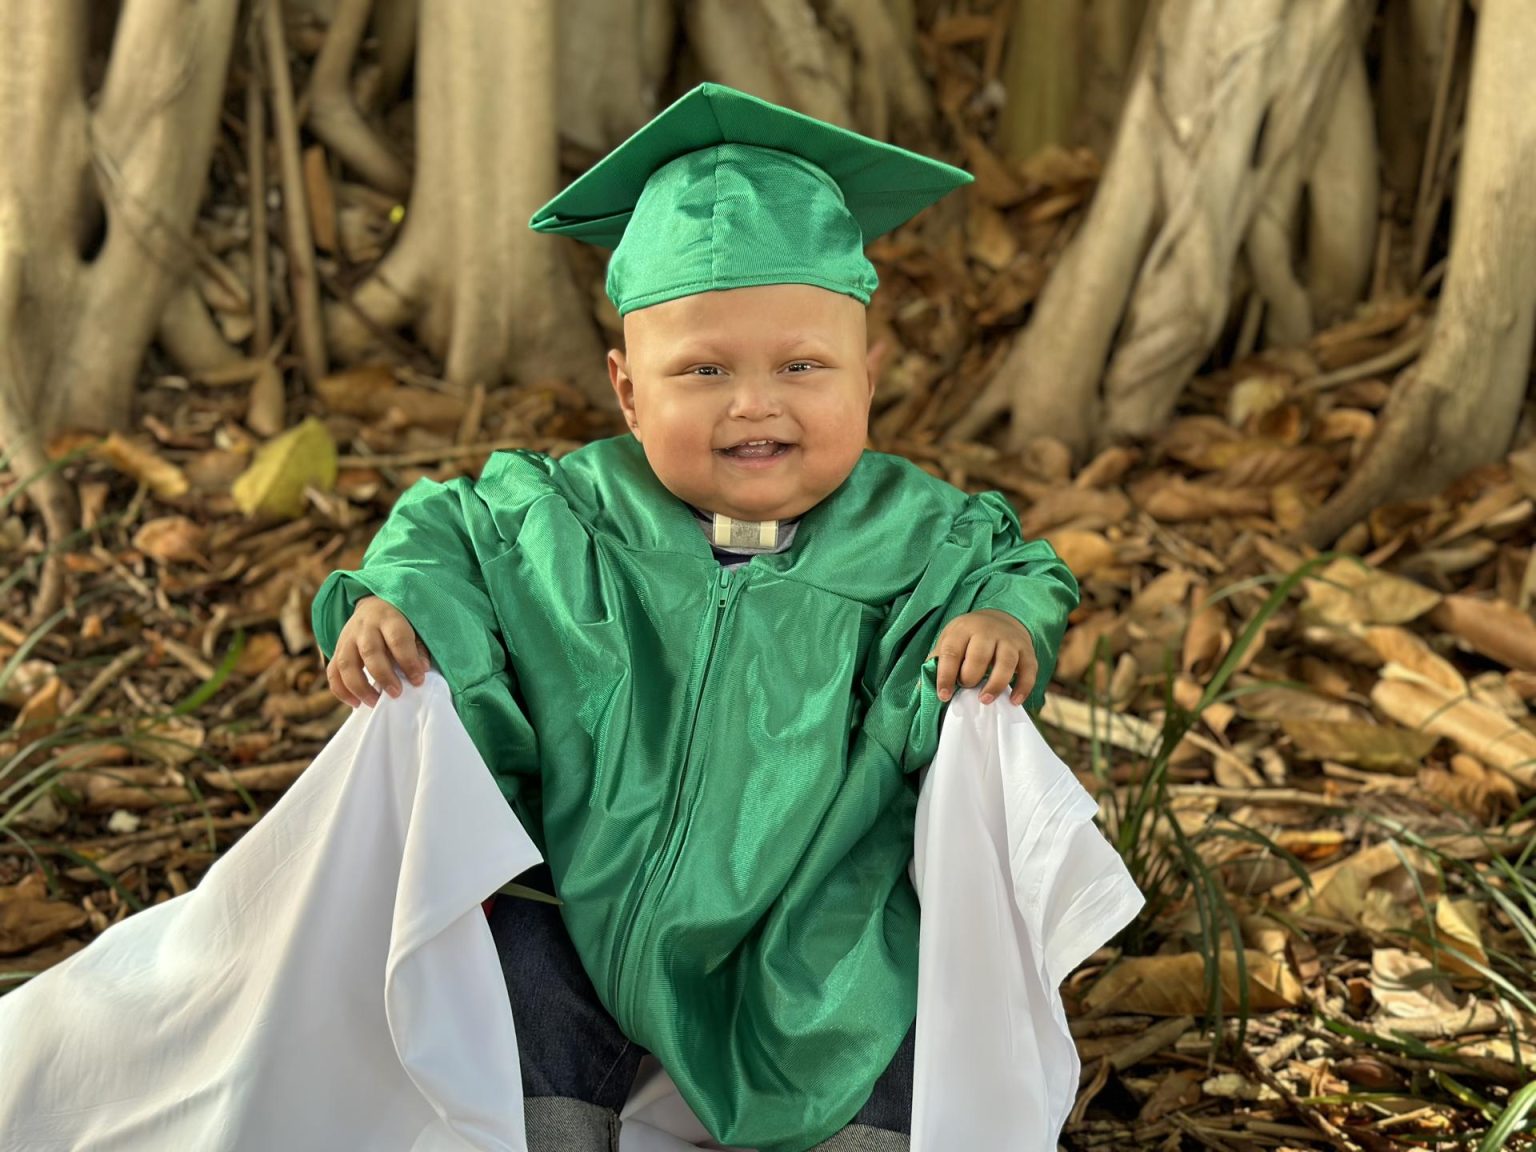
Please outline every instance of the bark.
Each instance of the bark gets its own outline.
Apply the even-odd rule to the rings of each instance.
[[[706,78],[714,79],[812,116],[883,139],[919,147],[932,136],[933,100],[916,64],[912,11],[905,5],[869,0],[688,0],[684,13],[689,45]],[[764,46],[762,51],[742,52],[745,44]]]
[[[121,9],[100,91],[92,96],[84,85],[88,9],[81,2],[50,2],[0,7],[0,206],[0,442],[16,475],[34,476],[46,465],[45,438],[64,427],[103,431],[127,425],[142,354],[196,257],[191,234],[214,141],[238,5],[237,0],[205,0],[197,4],[128,0]],[[75,515],[72,498],[57,473],[48,472],[32,488],[54,542],[71,530]],[[36,611],[46,614],[62,593],[58,566],[49,564]]]
[[[1536,317],[1536,208],[1529,191],[1536,179],[1536,123],[1527,112],[1536,100],[1536,29],[1522,0],[1483,0],[1478,19],[1468,111],[1447,273],[1430,340],[1423,357],[1398,380],[1375,437],[1354,474],[1305,529],[1309,540],[1326,543],[1382,502],[1436,492],[1465,471],[1500,459],[1512,440],[1529,377]]]
[[[1011,26],[1003,81],[1008,94],[1000,127],[999,150],[1013,161],[1024,161],[1048,145],[1065,145],[1072,142],[1082,85],[1081,71],[1083,11],[1077,0],[1016,0]]]
[[[364,118],[351,92],[351,71],[373,8],[373,0],[341,0],[310,78],[308,127],[350,167],[376,188],[399,195],[409,192],[410,176],[405,163]]]
[[[1287,310],[1287,331],[1309,330],[1311,308],[1289,263],[1290,235],[1303,177],[1314,172],[1342,79],[1360,45],[1349,0],[1262,0],[1235,6],[1211,0],[1170,0],[1159,12],[1133,82],[1120,132],[1088,216],[1043,291],[1029,325],[974,409],[952,434],[972,435],[1003,408],[1012,406],[1015,445],[1037,435],[1057,437],[1081,454],[1109,440],[1148,435],[1164,425],[1192,372],[1207,358],[1228,317],[1236,256],[1246,240],[1257,283]],[[1374,164],[1374,150],[1355,156],[1356,165]],[[1313,218],[1334,208],[1313,202]],[[1331,163],[1340,157],[1337,146],[1326,151]]]
[[[465,386],[493,383],[505,376],[526,380],[555,376],[572,378],[595,397],[605,395],[601,350],[589,308],[574,285],[559,244],[526,229],[526,220],[558,189],[555,0],[466,0],[427,6],[421,10],[415,104],[419,161],[406,217],[399,239],[350,302],[373,323],[390,329],[411,322],[427,347],[444,361],[447,378]],[[345,305],[335,305],[327,317],[333,348],[345,359],[356,359],[373,345],[369,327]]]
[[[1383,178],[1405,213],[1414,201],[1435,101],[1436,84],[1444,64],[1446,11],[1451,3],[1461,4],[1461,0],[1399,0],[1383,7],[1377,111]]]
[[[661,105],[661,86],[670,70],[677,24],[674,0],[636,0],[616,6],[609,0],[562,0],[559,17],[559,121],[561,138],[597,156],[611,149],[653,117]]]

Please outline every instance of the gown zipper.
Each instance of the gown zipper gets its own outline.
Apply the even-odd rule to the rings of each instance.
[[[732,570],[722,567],[718,574],[715,588],[711,631],[695,693],[688,734],[667,830],[660,847],[653,858],[629,916],[625,932],[621,938],[615,973],[616,984],[621,988],[628,983],[626,967],[630,943],[637,929],[640,912],[645,904],[653,883],[670,853],[686,784],[705,693],[724,618],[732,596]]]

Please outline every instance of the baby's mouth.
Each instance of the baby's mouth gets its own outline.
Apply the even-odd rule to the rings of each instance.
[[[722,455],[737,459],[767,459],[785,454],[792,446],[785,443],[769,439],[759,439],[744,442],[719,450]]]

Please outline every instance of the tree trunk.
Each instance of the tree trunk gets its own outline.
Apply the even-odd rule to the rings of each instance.
[[[1397,381],[1375,437],[1356,471],[1306,528],[1309,539],[1326,544],[1380,503],[1436,492],[1467,470],[1498,460],[1510,446],[1530,375],[1536,316],[1536,204],[1529,191],[1536,185],[1536,123],[1528,113],[1536,102],[1536,29],[1524,0],[1483,0],[1479,15],[1465,135],[1447,273],[1429,344],[1422,358]]]
[[[1220,336],[1231,306],[1233,265],[1245,244],[1257,284],[1290,336],[1310,334],[1312,307],[1289,258],[1300,195],[1326,156],[1330,202],[1313,198],[1310,229],[1329,258],[1325,297],[1337,308],[1340,282],[1363,284],[1374,232],[1366,228],[1346,257],[1336,251],[1358,219],[1361,201],[1374,201],[1374,148],[1354,153],[1354,167],[1341,171],[1345,148],[1322,143],[1337,137],[1356,146],[1369,123],[1355,98],[1343,123],[1331,131],[1338,92],[1361,48],[1352,5],[1346,0],[1258,0],[1238,5],[1211,0],[1169,0],[1160,10],[1131,88],[1118,138],[1086,220],[1041,293],[1029,325],[955,436],[972,436],[1001,410],[1012,407],[1014,444],[1042,435],[1060,438],[1080,454],[1114,439],[1149,435],[1165,424],[1182,390]]]
[[[43,441],[64,427],[104,431],[127,425],[143,353],[198,255],[191,233],[205,182],[225,84],[239,0],[203,0],[198,4],[128,0],[121,9],[101,90],[92,97],[84,86],[87,12],[83,3],[59,2],[0,6],[0,73],[6,88],[0,111],[0,306],[0,438],[16,475],[34,477],[46,464]],[[71,529],[74,517],[71,495],[51,471],[33,489],[55,542]],[[55,567],[46,573],[38,611],[48,610],[63,590]]]
[[[406,221],[399,240],[346,305],[333,305],[327,318],[333,346],[346,359],[360,358],[374,342],[368,322],[390,329],[412,322],[423,343],[444,361],[446,377],[465,386],[493,383],[505,376],[527,380],[575,374],[575,382],[595,397],[606,394],[601,349],[589,307],[575,286],[559,245],[528,230],[527,220],[558,188],[556,97],[556,0],[463,0],[450,4],[431,4],[421,10],[416,80],[417,164]]]

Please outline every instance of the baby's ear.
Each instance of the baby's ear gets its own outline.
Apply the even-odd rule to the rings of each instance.
[[[640,440],[640,432],[634,400],[634,384],[630,376],[625,352],[619,349],[610,349],[607,358],[607,364],[610,381],[627,424],[636,438]]]
[[[869,347],[866,356],[866,367],[872,394],[877,385],[889,351],[889,346],[883,338],[875,340]]]

